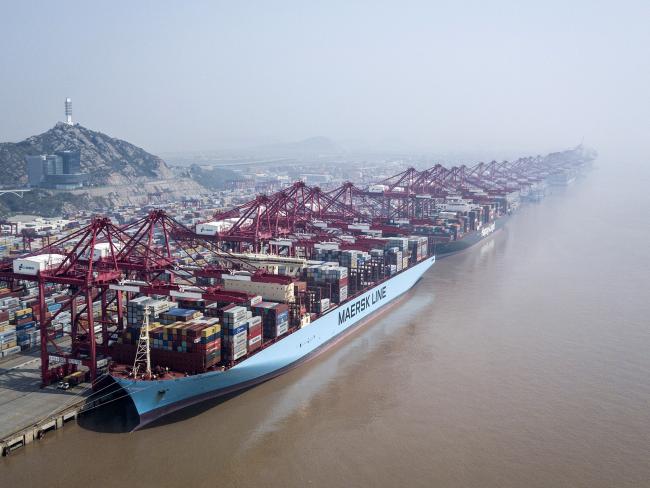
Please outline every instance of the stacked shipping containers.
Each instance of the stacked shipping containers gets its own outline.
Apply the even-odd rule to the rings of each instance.
[[[19,346],[19,350],[26,350],[39,344],[40,344],[40,334],[32,308],[23,308],[14,312],[14,321],[16,333],[17,346]]]
[[[140,327],[144,321],[145,312],[145,308],[149,307],[149,320],[152,321],[158,316],[171,309],[172,303],[165,300],[156,300],[149,297],[143,296],[129,300],[127,307],[127,322],[129,326]]]
[[[233,306],[223,311],[223,356],[226,361],[234,361],[246,355],[248,351],[248,319],[253,316],[245,307],[237,306]]]
[[[254,316],[248,319],[248,352],[252,352],[260,348],[262,344],[262,318],[259,316]]]
[[[159,319],[160,323],[165,324],[170,324],[178,322],[188,322],[192,320],[200,318],[203,314],[201,312],[194,309],[176,308],[169,308],[165,313],[160,314]]]
[[[332,266],[326,265],[312,265],[305,268],[304,274],[309,288],[320,288],[325,291],[320,294],[322,295],[328,296],[331,302],[338,304],[347,299],[348,293],[348,268],[341,266]]]
[[[118,360],[131,361],[139,338],[144,316],[144,306],[150,306],[160,314],[160,322],[153,322],[150,316],[150,329],[149,333],[151,349],[152,361],[156,366],[167,367],[178,372],[198,373],[217,365],[221,360],[221,328],[218,318],[203,318],[202,313],[191,309],[168,308],[174,303],[151,299],[145,300],[135,300],[129,319],[129,323],[118,343],[128,345],[125,353],[117,353]]]
[[[195,318],[188,321],[172,323],[156,327],[150,331],[150,341],[152,348],[152,356],[156,364],[178,370],[184,370],[194,372],[204,370],[217,364],[221,361],[221,327],[217,318]]]
[[[1,292],[3,297],[0,301],[0,332],[0,357],[7,357],[13,355],[21,350],[17,343],[17,338],[15,322],[15,312],[19,304],[18,298],[11,296],[11,292],[5,288]]]
[[[385,263],[390,266],[395,266],[398,272],[403,269],[403,254],[401,250],[397,247],[389,248],[385,254]]]
[[[127,305],[127,325],[122,338],[122,343],[133,344],[137,344],[145,317],[145,308],[149,306],[149,316],[150,328],[158,324],[156,317],[161,316],[172,306],[172,303],[164,300],[155,300],[149,297],[144,296],[130,300]]]
[[[256,316],[261,317],[262,326],[264,339],[274,339],[283,335],[288,331],[289,319],[288,305],[271,302],[260,302],[252,307],[252,313]]]
[[[0,357],[5,357],[14,354],[20,350],[20,348],[17,344],[17,338],[15,329],[8,324],[8,321],[2,321],[2,323],[7,322],[6,324],[0,327]]]
[[[411,262],[414,264],[420,261],[425,258],[427,254],[428,244],[428,239],[424,237],[413,236],[408,238],[408,247],[410,255]]]

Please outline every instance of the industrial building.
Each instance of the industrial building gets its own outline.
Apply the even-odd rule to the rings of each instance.
[[[31,187],[39,187],[66,190],[76,189],[82,187],[87,175],[81,172],[80,159],[80,150],[65,150],[63,151],[58,151],[53,154],[30,155],[25,158],[27,167],[28,185]]]

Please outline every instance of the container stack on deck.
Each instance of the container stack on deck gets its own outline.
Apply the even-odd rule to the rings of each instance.
[[[173,322],[169,324],[157,326],[149,332],[152,351],[152,357],[157,365],[164,366],[177,371],[190,372],[199,372],[216,365],[221,361],[221,328],[217,318],[194,318],[187,321]]]
[[[401,225],[419,236],[431,236],[437,242],[442,243],[464,239],[466,234],[477,231],[493,222],[499,217],[506,214],[509,208],[518,205],[516,200],[508,200],[508,196],[488,196],[484,194],[473,194],[463,198],[452,196],[438,200],[435,214],[423,219],[417,219],[412,223],[407,219]]]
[[[190,373],[196,373],[201,372],[220,363],[221,359],[221,326],[218,318],[204,317],[202,313],[191,309],[170,308],[174,303],[161,300],[136,300],[132,317],[137,316],[144,318],[144,305],[154,307],[158,310],[168,310],[160,313],[159,321],[154,321],[150,317],[150,328],[149,333],[152,361],[155,365],[176,371]],[[140,337],[142,322],[138,323],[130,323],[114,347],[115,359],[129,364],[133,361],[137,344]]]
[[[288,306],[285,304],[270,302],[261,302],[251,307],[254,315],[261,317],[263,336],[264,339],[275,339],[287,333],[289,325],[289,313]]]
[[[169,310],[171,306],[170,302],[163,300],[157,300],[145,296],[136,298],[130,300],[127,305],[127,323],[131,326],[139,328],[144,321],[145,315],[145,309],[149,307],[149,320],[152,322],[158,317]]]
[[[262,343],[262,318],[259,316],[253,316],[248,319],[248,352],[252,352],[257,350],[261,347]]]
[[[419,236],[414,236],[409,238],[408,243],[408,248],[409,250],[411,263],[415,264],[415,263],[420,261],[426,257],[428,253],[428,239],[425,237]]]
[[[343,266],[324,264],[314,264],[305,268],[304,277],[307,282],[308,289],[318,289],[321,293],[321,298],[329,298],[330,302],[336,303],[340,303],[346,300],[348,296],[348,268]]]
[[[248,351],[248,321],[252,316],[252,312],[241,306],[235,306],[229,308],[223,312],[223,347],[224,359],[227,361],[235,361],[246,355]]]
[[[127,326],[123,335],[124,342],[130,344],[137,344],[145,317],[145,308],[149,307],[149,317],[150,325],[158,322],[158,318],[171,308],[171,303],[164,300],[157,300],[147,297],[138,297],[129,301],[127,305]]]
[[[167,311],[161,314],[159,319],[160,323],[167,325],[172,324],[179,322],[189,322],[195,319],[197,319],[203,316],[201,312],[195,309],[189,308],[168,308]]]

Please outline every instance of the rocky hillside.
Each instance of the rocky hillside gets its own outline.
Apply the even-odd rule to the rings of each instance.
[[[162,159],[147,152],[140,148],[120,139],[113,138],[100,132],[93,131],[77,124],[72,126],[58,122],[53,128],[42,134],[30,137],[18,143],[0,143],[0,172],[3,176],[0,185],[5,187],[25,184],[27,180],[26,171],[25,156],[49,153],[61,150],[80,150],[82,171],[88,173],[90,183],[100,185],[132,183],[139,180],[160,179],[172,177],[170,169]]]
[[[87,194],[75,194],[67,192],[52,192],[41,189],[36,189],[26,193],[20,198],[12,194],[5,194],[0,200],[0,220],[4,220],[7,217],[16,214],[25,214],[36,215],[44,217],[59,217],[68,212],[73,212],[77,210],[91,210],[95,208],[109,208],[109,200],[98,197],[92,197]]]

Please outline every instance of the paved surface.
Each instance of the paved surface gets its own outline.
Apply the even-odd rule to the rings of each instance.
[[[45,388],[40,388],[40,370],[41,362],[37,352],[26,354],[18,354],[14,357],[0,361],[0,438],[5,437],[23,428],[28,427],[72,404],[82,399],[90,390],[81,386],[65,391],[56,389],[56,385]]]

